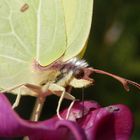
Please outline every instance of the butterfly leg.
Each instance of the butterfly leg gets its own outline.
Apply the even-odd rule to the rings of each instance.
[[[21,84],[16,86],[3,90],[1,90],[1,93],[10,92],[21,87],[27,85],[25,84]]]
[[[34,108],[31,116],[30,120],[34,121],[38,121],[43,107],[44,103],[46,99],[46,96],[49,94],[46,95],[47,92],[48,94],[48,88],[50,83],[49,82],[47,83],[42,87],[38,87],[34,85],[29,85],[28,83],[27,87],[31,89],[33,91],[37,93],[38,93]]]
[[[11,91],[18,89],[19,91],[16,96],[17,96],[15,101],[13,105],[12,106],[13,109],[17,107],[19,104],[22,94],[22,89],[20,88],[25,87],[31,90],[31,91],[35,91],[33,92],[37,93],[38,96],[41,92],[41,88],[38,86],[26,83],[23,84],[22,84],[6,89],[1,91],[1,93],[9,92],[13,92]],[[31,94],[27,94],[25,95],[29,95]]]
[[[17,107],[19,104],[21,97],[21,89],[19,89],[19,94],[18,94],[14,103],[12,106],[13,109]]]
[[[34,121],[38,121],[43,107],[44,103],[46,99],[46,97],[42,98],[38,97],[36,100],[36,102],[31,116],[30,120]]]
[[[65,88],[60,86],[56,84],[52,84],[49,86],[49,90],[53,92],[52,93],[58,96],[60,96],[58,103],[57,110],[56,110],[58,118],[62,120],[63,119],[60,114],[60,109],[62,102],[64,98],[74,101],[75,101],[75,97],[65,91]],[[66,120],[68,118],[69,114],[70,111],[74,102],[72,102],[68,110],[68,112],[66,116]]]
[[[66,93],[65,90],[66,89],[63,90],[58,102],[57,111],[56,109],[57,113],[57,115],[60,119],[64,119],[60,116],[60,109],[62,102],[65,97],[65,94],[69,94],[70,93]],[[72,102],[69,107],[67,112],[66,119],[68,119],[71,109],[75,101],[75,97],[73,97]]]
[[[69,106],[68,109],[66,117],[66,121],[68,119],[72,108],[75,102],[75,100],[73,100]]]
[[[19,89],[19,93],[17,94],[16,99],[12,106],[13,109],[17,107],[19,104],[21,97],[22,93],[21,95],[21,91],[20,87],[25,86],[25,84],[22,84],[17,86],[4,90],[2,90],[1,93],[9,92],[15,90],[15,89]]]

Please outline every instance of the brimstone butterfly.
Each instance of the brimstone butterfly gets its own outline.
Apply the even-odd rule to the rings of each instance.
[[[58,95],[56,96],[61,96],[59,102],[57,109],[57,114],[60,119],[59,112],[60,107],[63,97],[71,100],[75,100],[74,96],[73,96],[67,92],[66,87],[70,86],[78,88],[85,87],[92,84],[93,80],[89,77],[92,72],[96,73],[105,74],[114,78],[120,81],[128,91],[128,83],[132,84],[140,88],[140,85],[134,82],[106,72],[88,67],[87,63],[83,60],[79,59],[85,50],[91,24],[92,16],[93,4],[93,0],[4,0],[0,2],[0,70],[0,87],[4,93],[4,91],[9,91],[13,93],[19,95],[14,105],[15,106],[17,105],[21,95],[29,95],[38,97],[39,101],[35,112],[34,120],[38,119],[39,114],[40,113],[36,114],[40,109],[42,102],[45,98],[45,96],[51,95],[52,93]]]
[[[77,76],[79,76],[85,71],[89,71],[91,70],[79,70],[79,68],[86,68],[88,64],[84,61],[73,57],[81,55],[85,49],[90,29],[92,17],[93,0],[4,0],[0,2],[0,87],[3,91],[9,91],[14,94],[21,95],[29,95],[38,97],[43,98],[49,94],[53,93],[59,96],[63,95],[65,98],[73,100],[76,99],[70,94],[65,92],[65,87],[68,85],[76,87],[83,87],[92,84],[92,79],[88,78],[88,75],[85,79],[81,79]],[[17,102],[13,105],[17,106]],[[58,106],[57,112],[59,112],[59,108]],[[74,75],[74,71],[75,73],[75,78]],[[63,97],[61,97],[61,101]]]

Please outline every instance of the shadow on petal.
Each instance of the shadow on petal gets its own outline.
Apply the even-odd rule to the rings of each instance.
[[[131,137],[133,128],[133,119],[132,114],[128,107],[124,105],[113,105],[111,106],[97,109],[94,111],[92,111],[80,120],[77,120],[80,122],[78,122],[85,131],[86,135],[88,140],[127,140]]]

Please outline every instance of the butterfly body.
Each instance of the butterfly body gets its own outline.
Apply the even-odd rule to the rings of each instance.
[[[33,76],[32,83],[24,83],[23,86],[19,87],[20,89],[21,87],[21,94],[24,95],[39,96],[45,92],[44,94],[49,91],[49,95],[51,91],[52,93],[53,91],[53,89],[49,89],[50,85],[54,84],[64,88],[68,86],[70,86],[76,88],[80,88],[88,86],[92,84],[93,80],[90,78],[88,77],[90,76],[92,72],[91,68],[89,68],[87,63],[83,60],[82,60],[75,57],[65,62],[63,62],[59,60],[46,67],[44,67],[40,65],[36,62],[35,63],[33,66]],[[42,91],[41,91],[46,85],[47,89]],[[87,76],[86,70],[90,71],[90,72]],[[39,91],[36,89],[40,89]],[[17,90],[16,88],[15,91]],[[27,91],[28,89],[28,93]],[[59,89],[58,90],[59,92]],[[14,93],[14,90],[13,91]],[[16,92],[15,93],[16,95]],[[27,94],[24,94],[25,93]]]

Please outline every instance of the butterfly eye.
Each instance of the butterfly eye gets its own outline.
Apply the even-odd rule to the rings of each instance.
[[[44,81],[39,84],[42,86],[43,86],[47,83]]]
[[[79,79],[83,78],[84,74],[84,70],[82,69],[76,69],[74,72],[74,77],[78,79]]]

